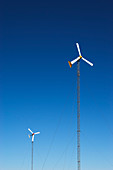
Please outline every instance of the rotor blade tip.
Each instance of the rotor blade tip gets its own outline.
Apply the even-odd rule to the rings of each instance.
[[[71,69],[72,65],[70,61],[68,61],[70,67]]]

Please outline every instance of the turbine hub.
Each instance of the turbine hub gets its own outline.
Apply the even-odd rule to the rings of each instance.
[[[82,56],[78,56],[81,58],[82,58]]]

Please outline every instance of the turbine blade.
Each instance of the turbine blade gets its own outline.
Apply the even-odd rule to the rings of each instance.
[[[82,59],[90,65],[93,66],[93,63],[89,62],[89,61],[82,57]]]
[[[72,65],[70,61],[68,61],[70,67],[71,69]]]
[[[33,132],[28,128],[28,129],[33,135]]]
[[[71,64],[73,64],[79,60],[81,58],[79,57],[78,57],[72,61],[71,60]]]
[[[36,134],[40,134],[40,132],[35,132],[37,133],[33,133]]]
[[[34,134],[32,137],[32,142],[34,142]]]
[[[78,43],[76,43],[76,44],[78,51],[80,57],[81,55],[80,48]]]

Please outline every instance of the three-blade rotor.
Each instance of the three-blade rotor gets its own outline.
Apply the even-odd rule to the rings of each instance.
[[[72,67],[73,64],[81,59],[82,59],[91,66],[93,66],[93,63],[89,62],[89,61],[82,57],[80,50],[79,44],[77,42],[76,44],[78,51],[79,55],[80,56],[70,62],[69,60],[68,62],[70,67]]]
[[[34,142],[34,135],[39,134],[41,133],[39,132],[34,133],[31,131],[32,130],[28,128],[28,130],[33,134],[28,136],[30,137],[31,135],[32,137],[32,142]]]

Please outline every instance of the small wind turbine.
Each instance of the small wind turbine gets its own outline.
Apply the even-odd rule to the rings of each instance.
[[[90,65],[93,66],[93,64],[84,58],[82,56],[80,50],[79,44],[77,42],[76,45],[78,50],[79,56],[80,57],[78,57],[72,61],[70,62],[69,60],[68,62],[71,69],[72,65],[73,64],[81,59],[82,59]]]
[[[70,62],[71,61],[68,61],[70,68],[71,68],[74,63],[77,62],[77,158],[78,166],[78,170],[80,170],[80,60],[82,59],[91,66],[93,66],[93,64],[84,58],[82,56],[80,50],[79,45],[80,44],[76,43],[77,49],[78,49],[79,57],[78,57]]]
[[[34,139],[34,135],[39,134],[41,133],[39,132],[33,133],[28,127],[28,129],[31,133],[32,134],[27,136],[29,136],[29,139],[32,135],[32,155],[31,166],[31,170],[33,170],[33,145]]]

